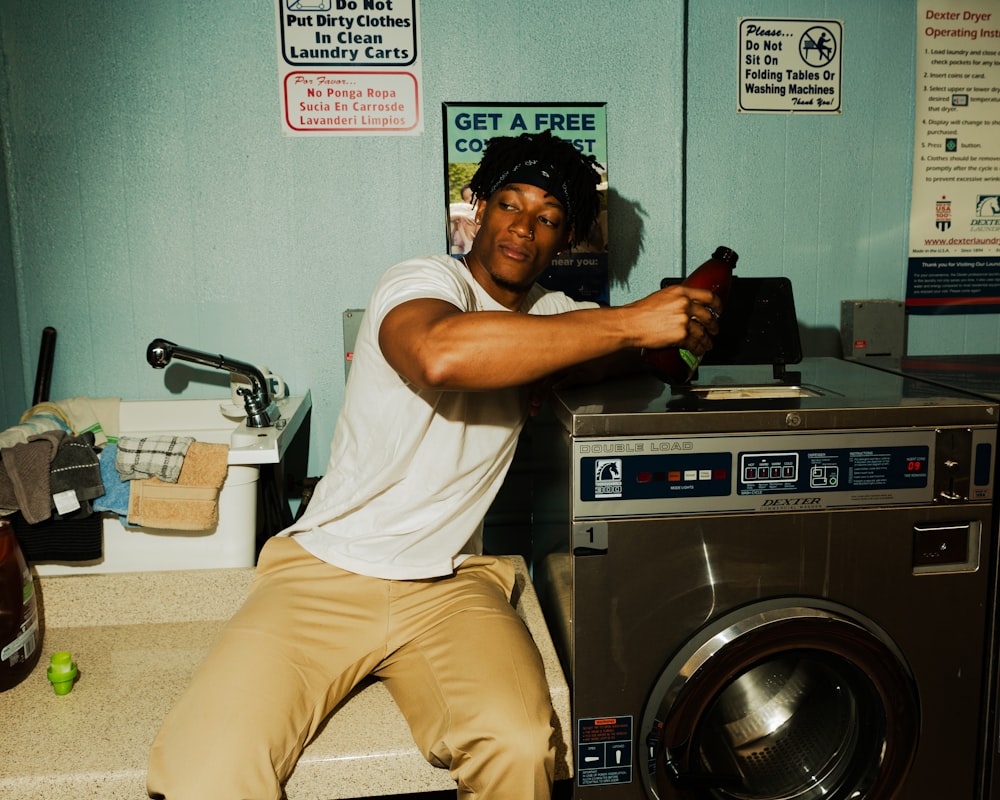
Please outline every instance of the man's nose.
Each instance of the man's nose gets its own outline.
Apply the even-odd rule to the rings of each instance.
[[[517,235],[530,240],[534,240],[534,226],[532,220],[525,215],[519,215],[511,222],[510,230]]]

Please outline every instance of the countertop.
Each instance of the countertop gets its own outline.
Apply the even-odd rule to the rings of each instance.
[[[46,624],[40,661],[27,680],[0,695],[0,716],[5,722],[4,751],[0,766],[0,796],[6,800],[110,800],[145,797],[145,775],[149,746],[164,716],[186,685],[223,624],[242,602],[254,571],[244,568],[45,577],[35,578]],[[287,800],[327,800],[454,789],[447,771],[430,766],[418,752],[404,719],[387,690],[376,681],[361,685],[333,714],[303,754],[286,787]],[[569,691],[522,557],[511,557],[517,569],[517,609],[531,631],[544,661],[558,723],[556,780],[573,776],[569,747],[571,725]],[[81,672],[69,695],[56,696],[45,675],[50,655],[61,650],[70,651]]]

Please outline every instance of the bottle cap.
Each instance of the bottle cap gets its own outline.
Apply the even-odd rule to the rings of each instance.
[[[737,263],[739,257],[737,253],[728,247],[722,246],[718,246],[712,255],[712,257],[734,265]]]
[[[60,651],[51,656],[47,674],[49,680],[52,684],[54,690],[57,695],[66,695],[72,690],[74,682],[78,675],[78,669],[69,651]]]

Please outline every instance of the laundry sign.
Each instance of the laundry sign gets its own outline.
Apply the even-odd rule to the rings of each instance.
[[[1000,13],[995,0],[917,0],[917,18],[913,171],[912,175],[906,308],[908,314],[1000,314],[1000,155],[996,149],[1000,125]]]
[[[790,113],[841,114],[842,61],[841,57],[843,24],[840,20],[769,18],[741,18],[739,22],[738,111],[744,113]]]
[[[276,0],[276,12],[283,132],[287,135],[417,135],[424,129],[421,105],[421,52],[418,27],[418,0]]]

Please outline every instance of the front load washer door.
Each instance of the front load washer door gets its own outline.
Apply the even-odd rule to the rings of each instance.
[[[662,800],[838,800],[895,797],[913,763],[919,732],[919,705],[914,681],[901,653],[879,627],[834,604],[805,597],[761,602],[729,614],[706,627],[680,650],[660,675],[646,706],[641,728],[648,754],[647,768],[641,771],[648,796]]]

